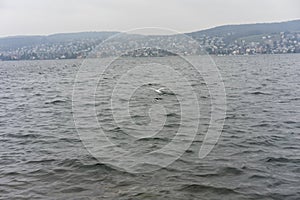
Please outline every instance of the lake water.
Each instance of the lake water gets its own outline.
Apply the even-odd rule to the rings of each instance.
[[[83,75],[84,79],[77,79],[82,60],[25,61],[11,62],[0,62],[0,199],[234,199],[300,199],[300,54],[292,55],[269,55],[212,57],[221,74],[226,91],[226,116],[221,136],[211,152],[201,160],[198,155],[210,122],[213,95],[205,81],[205,76],[187,64],[182,64],[176,57],[154,58],[124,58],[111,63],[107,69],[93,61],[84,63],[89,66]],[[180,157],[162,167],[155,164],[156,158],[163,163],[170,155],[161,153],[147,163],[141,162],[136,165],[126,164],[127,158],[114,154],[115,147],[134,152],[134,158],[139,159],[149,152],[161,149],[173,140],[176,134],[182,129],[184,133],[193,134],[195,123],[199,126],[189,147],[180,153]],[[91,108],[95,108],[98,123],[109,140],[114,143],[114,147],[103,147],[102,138],[97,137],[98,130],[86,115]],[[176,89],[161,95],[154,90],[168,85],[165,77],[171,77],[169,85]],[[86,81],[95,78],[100,70],[105,70],[103,77],[98,80],[96,89]],[[176,73],[169,73],[156,66],[171,66],[182,74],[177,77]],[[80,90],[94,94],[94,102],[90,102]],[[74,83],[78,83],[77,98],[72,97]],[[74,116],[87,120],[75,124]],[[198,106],[202,114],[197,118],[195,111]],[[134,66],[142,66],[135,71],[129,72]],[[138,88],[130,91],[130,87],[140,84]],[[195,103],[189,91],[195,95],[197,102]],[[179,146],[169,152],[182,150]],[[128,104],[130,120],[126,114]],[[157,75],[151,76],[154,68]],[[192,91],[184,88],[191,85]],[[142,84],[145,79],[148,83]]]

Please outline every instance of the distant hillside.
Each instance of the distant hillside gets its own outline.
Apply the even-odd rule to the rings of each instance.
[[[300,20],[295,20],[286,22],[233,25],[226,25],[190,33],[186,34],[197,40],[201,44],[194,47],[188,42],[178,45],[183,48],[181,53],[185,55],[194,55],[205,50],[208,54],[221,55],[240,55],[263,54],[300,53]],[[19,36],[0,38],[0,60],[35,60],[58,59],[65,59],[86,58],[105,39],[118,33],[119,32],[84,32],[80,33],[67,33],[55,34],[47,36]],[[120,40],[104,45],[103,51],[93,54],[93,56],[101,57],[108,56],[114,56],[127,49],[131,49],[137,47],[152,47],[163,46],[166,50],[174,48],[178,35],[161,36],[157,35],[148,36],[128,34]],[[149,56],[158,56],[169,55],[164,52],[158,52],[154,53],[149,51],[143,52],[139,50],[130,55]]]
[[[36,46],[44,44],[62,43],[77,40],[86,40],[91,39],[96,40],[103,40],[117,33],[118,32],[83,32],[79,33],[63,33],[55,34],[47,36],[16,36],[0,38],[0,50],[7,50],[19,48],[26,46]]]
[[[300,20],[296,20],[292,21],[285,22],[271,23],[264,23],[250,24],[232,25],[228,25],[220,26],[213,28],[190,33],[186,34],[189,35],[195,38],[200,38],[204,36],[208,36],[213,37],[215,36],[220,37],[224,37],[224,41],[227,43],[233,42],[235,40],[239,38],[256,35],[268,34],[284,32],[296,32],[300,31]]]
[[[76,40],[85,39],[94,39],[103,40],[109,37],[118,33],[119,32],[82,32],[78,33],[63,33],[55,34],[47,36],[47,40],[53,42],[59,42]]]

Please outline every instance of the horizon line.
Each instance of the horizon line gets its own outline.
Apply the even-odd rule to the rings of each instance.
[[[70,32],[57,32],[45,34],[21,34],[11,35],[7,35],[1,36],[0,34],[0,39],[8,38],[27,37],[36,37],[40,36],[41,37],[45,37],[55,35],[62,34],[91,33],[106,33],[104,32],[110,33],[114,33],[112,32],[119,33],[125,33],[131,30],[135,30],[140,29],[142,28],[136,28],[132,29],[128,29],[127,31],[107,30],[86,30]],[[278,21],[258,22],[248,23],[234,23],[222,24],[209,27],[201,29],[191,30],[193,31],[188,31],[184,32],[178,31],[178,33],[170,34],[163,34],[166,35],[175,35],[179,33],[183,34],[187,34],[196,32],[203,31],[219,27],[226,26],[232,26],[245,25],[260,24],[264,24],[283,23],[296,21],[300,21],[300,17],[295,19],[286,20]],[[157,34],[140,34],[142,35],[151,36],[155,35]],[[143,27],[146,28],[161,28],[163,29],[163,27]],[[176,31],[176,30],[168,28],[164,28],[164,29],[168,30],[172,30]],[[156,35],[158,36],[161,34],[158,34]]]

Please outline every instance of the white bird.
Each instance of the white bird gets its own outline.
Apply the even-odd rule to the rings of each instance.
[[[157,89],[153,88],[150,89],[154,90],[156,93],[160,94],[164,94],[164,91],[162,90],[166,89],[162,87],[162,88]]]

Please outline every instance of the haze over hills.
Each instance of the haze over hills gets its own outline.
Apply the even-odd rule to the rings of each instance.
[[[283,32],[299,32],[300,30],[300,20],[294,20],[292,21],[285,22],[271,23],[264,23],[250,24],[232,25],[228,25],[220,26],[213,28],[190,33],[186,33],[189,35],[195,37],[195,38],[204,36],[204,35],[213,37],[215,36],[220,37],[224,37],[225,42],[231,42],[240,38],[241,38],[249,36],[267,34],[271,34]]]
[[[245,24],[239,25],[227,25],[185,34],[196,39],[209,54],[224,55],[233,55],[273,53],[300,53],[300,20],[296,20],[287,22],[273,23]],[[105,39],[118,33],[119,32],[83,32],[81,33],[67,33],[55,34],[47,36],[16,36],[0,38],[0,60],[19,60],[42,59],[56,59],[79,58],[84,58],[93,48],[101,43]],[[137,42],[143,42],[148,45],[150,40],[155,46],[155,42],[159,43],[173,40],[177,35],[165,36],[147,36],[129,35],[127,39]],[[187,51],[187,54],[194,54],[191,52]],[[109,52],[113,54],[115,52]]]
[[[0,38],[0,50],[7,50],[16,48],[20,48],[26,46],[30,46],[55,43],[63,43],[72,41],[77,40],[103,40],[112,35],[116,34],[118,32],[80,32],[78,33],[62,33],[54,34],[47,36],[12,36],[8,37]]]

